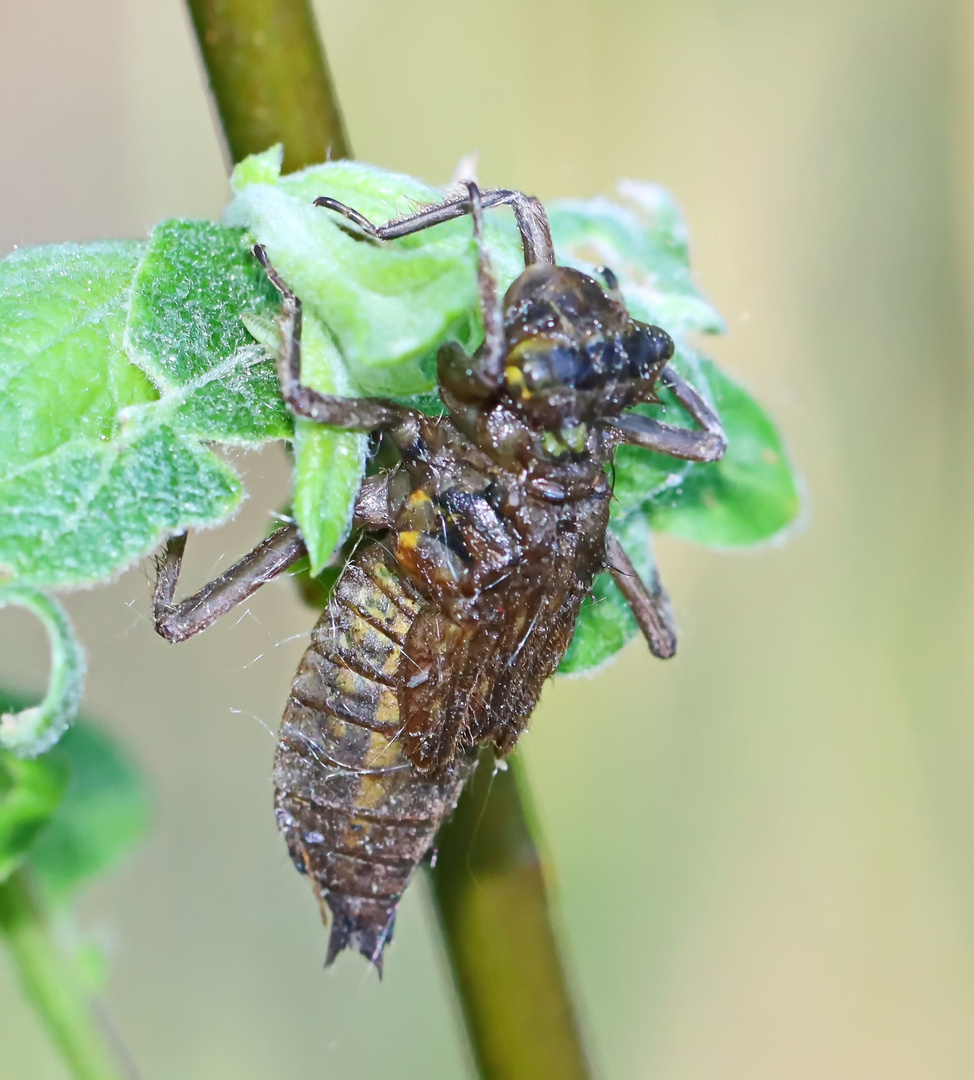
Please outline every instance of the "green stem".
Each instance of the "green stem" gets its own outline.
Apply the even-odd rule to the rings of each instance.
[[[590,1075],[558,951],[547,901],[542,863],[529,823],[532,816],[525,811],[523,776],[519,777],[516,763],[495,774],[493,756],[486,752],[451,821],[440,829],[437,860],[432,876],[433,890],[452,969],[481,1076],[490,1080],[584,1080]]]
[[[499,773],[491,783],[493,763],[481,764],[451,823],[441,831],[433,890],[476,1060],[484,1080],[585,1080],[589,1075],[550,919],[541,863],[512,771]],[[349,155],[325,62],[305,0],[188,0],[232,157],[236,161],[279,140],[285,144],[285,167],[292,170],[335,157]],[[325,136],[320,135],[323,117],[327,117]]]
[[[90,1008],[72,965],[61,953],[54,943],[50,926],[35,893],[23,872],[18,870],[0,884],[0,934],[6,942],[23,986],[24,992],[60,1050],[76,1080],[120,1080],[121,1074],[100,1031],[93,1020]]]
[[[288,172],[350,153],[309,0],[187,0],[231,156],[234,162],[279,142],[285,146],[284,170]]]

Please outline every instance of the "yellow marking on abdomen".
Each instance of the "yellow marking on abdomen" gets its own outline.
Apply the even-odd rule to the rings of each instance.
[[[388,767],[401,762],[401,748],[398,740],[389,738],[377,732],[373,731],[370,738],[370,745],[365,758],[366,767],[371,769]]]
[[[392,689],[386,689],[380,692],[377,706],[375,712],[375,719],[378,723],[387,724],[395,724],[399,722],[400,716],[398,696],[396,691]]]

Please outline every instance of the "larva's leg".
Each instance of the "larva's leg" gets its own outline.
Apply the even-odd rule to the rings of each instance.
[[[478,257],[478,285],[484,325],[484,341],[476,355],[475,364],[482,380],[492,389],[500,385],[503,377],[504,356],[506,351],[502,309],[495,279],[486,248],[484,237],[482,196],[476,184],[468,181],[469,204],[474,226],[474,233]]]
[[[651,582],[648,587],[639,575],[618,539],[610,531],[607,536],[607,554],[610,573],[630,607],[653,655],[664,660],[675,656],[677,645],[676,629],[668,595],[654,566]]]
[[[301,341],[302,319],[301,302],[273,267],[262,244],[253,247],[254,254],[281,295],[283,308],[280,324],[282,343],[277,365],[283,398],[294,413],[323,424],[347,430],[374,432],[389,431],[397,441],[411,443],[415,436],[416,423],[413,412],[390,401],[376,398],[354,397],[346,398],[322,394],[301,383]]]
[[[389,240],[408,235],[473,212],[470,195],[458,195],[405,217],[377,226],[352,208],[328,196],[320,196],[315,201],[315,205],[335,211],[353,223],[368,236],[377,240]],[[483,209],[504,205],[511,205],[521,235],[525,266],[537,263],[554,264],[554,249],[546,213],[540,200],[513,189],[487,189],[480,193]]]
[[[718,417],[696,389],[685,379],[669,363],[662,369],[660,381],[671,390],[681,405],[700,426],[698,431],[670,425],[638,413],[626,413],[607,421],[607,425],[621,435],[621,441],[681,459],[704,463],[718,461],[726,450],[727,440]]]
[[[221,575],[202,587],[196,594],[177,602],[173,602],[186,542],[186,532],[170,538],[157,561],[157,574],[153,602],[154,625],[157,632],[172,642],[180,642],[204,630],[220,617],[251,596],[258,588],[284,571],[307,553],[296,525],[292,524],[277,530]]]
[[[503,381],[505,346],[503,315],[496,282],[484,241],[482,196],[475,183],[467,182],[469,210],[473,220],[478,259],[478,286],[484,325],[484,341],[471,359],[456,342],[447,343],[438,354],[438,378],[441,385],[468,402],[473,398],[490,396]]]
[[[186,542],[186,532],[170,538],[157,560],[157,573],[153,604],[154,624],[158,633],[172,642],[180,642],[206,629],[217,619],[250,596],[261,586],[291,566],[307,553],[296,524],[290,524],[274,532],[222,575],[205,585],[194,595],[177,602],[173,601]],[[362,529],[386,529],[392,525],[388,493],[388,474],[377,474],[364,480],[355,503],[354,525]]]
[[[514,191],[494,189],[482,193],[474,182],[466,182],[467,196],[455,198],[406,218],[380,226],[375,226],[355,210],[327,196],[317,198],[314,204],[333,210],[352,222],[374,239],[387,240],[417,232],[468,213],[472,216],[478,256],[478,287],[484,323],[484,341],[473,359],[468,358],[456,344],[441,351],[439,366],[441,381],[447,386],[461,388],[469,394],[469,371],[471,367],[485,394],[493,392],[502,381],[505,344],[502,311],[496,283],[484,241],[483,208],[509,202],[513,205],[521,233],[526,263],[539,262],[553,263],[554,258],[546,215],[540,203]],[[456,367],[456,379],[451,370]]]

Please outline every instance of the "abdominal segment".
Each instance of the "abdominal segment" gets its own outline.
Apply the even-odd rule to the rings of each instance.
[[[416,868],[430,848],[441,822],[451,813],[476,759],[475,749],[463,749],[431,778],[416,769],[403,752],[398,689],[407,665],[400,668],[404,641],[412,624],[427,602],[395,573],[396,564],[377,542],[365,546],[344,569],[297,671],[283,719],[274,770],[277,819],[297,868],[310,876],[324,916],[326,903],[333,919],[326,963],[331,963],[342,948],[355,948],[381,967],[381,951],[390,938],[398,902]]]

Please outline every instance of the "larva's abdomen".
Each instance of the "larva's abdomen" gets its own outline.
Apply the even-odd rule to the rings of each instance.
[[[400,742],[399,663],[408,629],[425,604],[420,595],[397,575],[389,556],[379,544],[368,544],[348,564],[312,634],[312,640],[297,671],[283,719],[275,762],[276,807],[278,822],[297,868],[310,876],[320,903],[331,910],[332,926],[326,962],[330,963],[343,948],[356,948],[378,965],[384,944],[389,940],[399,899],[445,817],[451,812],[476,758],[473,750],[461,753],[434,779],[424,776],[406,759]]]

